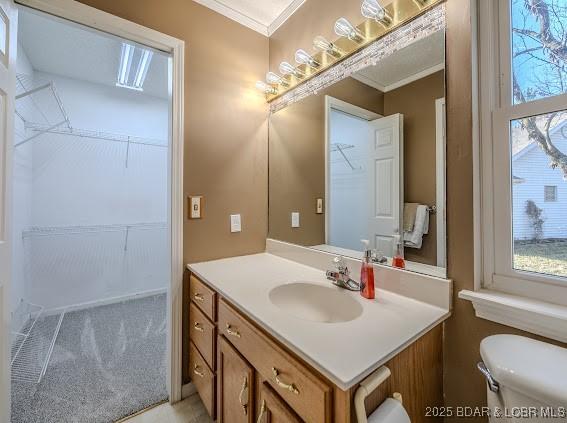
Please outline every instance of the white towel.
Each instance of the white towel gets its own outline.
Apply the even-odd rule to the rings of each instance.
[[[418,205],[416,213],[416,217],[414,226],[413,231],[409,232],[404,232],[404,245],[411,248],[421,249],[424,235],[428,234],[429,228],[429,211],[427,206],[423,205]]]

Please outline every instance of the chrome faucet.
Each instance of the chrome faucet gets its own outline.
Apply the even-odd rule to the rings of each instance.
[[[352,279],[350,277],[350,272],[344,260],[341,256],[338,256],[333,259],[333,263],[338,270],[336,271],[327,270],[326,275],[327,279],[331,281],[336,285],[342,288],[352,291],[360,291],[360,284]]]

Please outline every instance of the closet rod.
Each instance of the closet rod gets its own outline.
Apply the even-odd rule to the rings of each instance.
[[[67,120],[64,120],[43,130],[39,131],[33,135],[29,137],[24,140],[14,144],[14,148],[24,144],[34,139],[47,132],[50,132],[59,127],[65,124],[69,124]]]
[[[142,137],[117,134],[82,129],[72,128],[68,129],[58,128],[58,126],[51,128],[45,128],[43,125],[31,124],[26,126],[26,127],[35,131],[39,131],[43,133],[47,132],[51,133],[71,136],[75,136],[83,138],[99,139],[104,140],[117,142],[135,144],[151,146],[155,147],[168,148],[166,141],[162,140]]]

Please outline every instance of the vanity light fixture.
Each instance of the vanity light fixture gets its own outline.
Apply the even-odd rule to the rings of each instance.
[[[323,36],[317,36],[313,41],[313,46],[318,49],[326,53],[335,58],[340,58],[343,54],[342,50],[341,50],[333,43],[329,41]]]
[[[302,71],[288,62],[281,62],[279,68],[280,72],[285,75],[293,75],[298,78],[303,78],[305,75]]]
[[[256,88],[266,94],[269,94],[274,95],[278,94],[278,90],[274,87],[273,86],[268,84],[263,81],[257,81],[256,84]]]
[[[273,72],[268,72],[266,75],[266,81],[270,84],[278,85],[278,84],[283,86],[285,87],[289,86],[289,83],[283,78],[279,75]]]
[[[364,0],[361,6],[361,12],[363,16],[369,19],[373,19],[385,26],[389,26],[392,22],[392,18],[384,8],[379,4],[377,0]]]
[[[295,61],[300,64],[305,64],[303,65],[309,66],[313,68],[318,68],[320,65],[320,63],[312,57],[309,53],[302,49],[298,49],[295,54]]]
[[[362,33],[345,18],[341,17],[335,22],[334,29],[336,34],[340,36],[345,37],[354,42],[361,43],[364,41],[364,37]]]

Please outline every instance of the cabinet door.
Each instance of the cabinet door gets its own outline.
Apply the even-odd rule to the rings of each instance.
[[[271,388],[265,381],[260,388],[260,408],[258,412],[258,416],[257,423],[301,423],[302,421],[294,412]]]
[[[253,423],[253,398],[254,370],[249,364],[238,352],[223,336],[218,336],[218,410],[217,414],[219,423]]]

